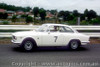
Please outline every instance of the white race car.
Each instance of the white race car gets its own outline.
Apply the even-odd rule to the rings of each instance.
[[[85,45],[89,43],[89,39],[90,37],[86,35],[79,33],[71,27],[67,25],[59,24],[44,24],[37,29],[38,30],[29,31],[17,32],[12,34],[12,42],[19,45],[21,47],[25,50],[29,51],[37,47],[44,46],[56,46],[54,47],[63,46],[67,46],[72,49],[74,50],[78,48],[82,45]]]

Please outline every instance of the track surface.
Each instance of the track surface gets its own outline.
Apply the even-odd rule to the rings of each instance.
[[[8,44],[4,44],[6,45],[0,44],[0,67],[40,67],[38,66],[47,67],[57,67],[55,66],[62,67],[100,67],[100,44],[91,45],[87,45],[80,48],[79,50],[73,51],[63,47],[57,48],[51,47],[53,48],[47,47],[45,47],[39,48],[35,50],[30,52],[26,52],[21,49],[16,45],[10,44],[12,45]]]

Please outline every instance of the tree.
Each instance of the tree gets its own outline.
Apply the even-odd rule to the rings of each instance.
[[[68,11],[60,11],[58,15],[58,16],[63,18],[64,21],[67,21],[68,19],[69,14],[70,16],[70,12]]]
[[[34,7],[33,11],[32,12],[34,15],[34,20],[36,16],[37,17],[39,13],[39,8],[38,7]]]
[[[73,20],[74,20],[75,16],[74,18],[74,15],[70,14],[67,18],[68,21]]]
[[[12,22],[16,22],[17,17],[18,16],[14,15],[12,17]]]
[[[64,11],[60,11],[58,15],[58,17],[63,17],[64,13]]]
[[[67,21],[68,19],[69,14],[70,16],[70,12],[69,11],[65,11],[64,14],[64,18],[63,16],[64,21]]]
[[[8,5],[4,3],[0,3],[0,8],[2,9],[14,11],[18,11],[19,10],[27,12],[31,10],[31,8],[29,7],[19,7],[12,5]]]
[[[42,8],[41,8],[39,13],[42,21],[44,21],[46,16],[46,10],[45,10]]]
[[[28,16],[24,14],[25,15],[21,15],[21,18],[26,18]]]
[[[81,22],[83,20],[87,20],[87,19],[84,14],[80,14],[80,15],[81,20],[80,18]]]
[[[3,13],[0,13],[0,19],[3,19]]]
[[[80,14],[79,13],[76,9],[75,11],[74,9],[73,14],[75,17],[79,17]]]
[[[3,19],[7,19],[8,15],[9,14],[5,13],[3,15]]]
[[[97,13],[93,10],[88,11],[88,10],[87,8],[84,12],[84,16],[88,18],[88,20],[90,20],[97,17]]]
[[[32,9],[30,7],[26,7],[25,10],[26,11],[28,11]]]
[[[50,10],[51,14],[55,15],[57,12],[57,10]]]
[[[64,11],[60,11],[58,15],[58,17],[64,18],[63,19],[64,21],[65,17],[64,15],[66,13]]]
[[[0,19],[7,19],[8,15],[7,13],[0,13]]]
[[[88,14],[89,12],[87,8],[84,12],[84,16],[87,17],[88,17]]]
[[[92,19],[97,17],[97,15],[95,11],[94,10],[90,10],[88,16],[89,19]]]
[[[26,19],[27,24],[28,23],[33,22],[33,18],[31,16],[27,16]]]

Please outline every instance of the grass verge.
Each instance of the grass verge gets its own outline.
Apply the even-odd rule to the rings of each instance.
[[[0,44],[12,44],[11,39],[13,38],[0,38]],[[100,39],[95,39],[91,38],[90,40],[90,44],[100,44]]]

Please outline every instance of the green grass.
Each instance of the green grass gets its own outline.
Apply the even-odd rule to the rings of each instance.
[[[11,37],[0,37],[0,40],[8,39],[11,40],[13,38]]]
[[[27,30],[0,30],[0,32],[13,32],[24,31],[29,31]]]

